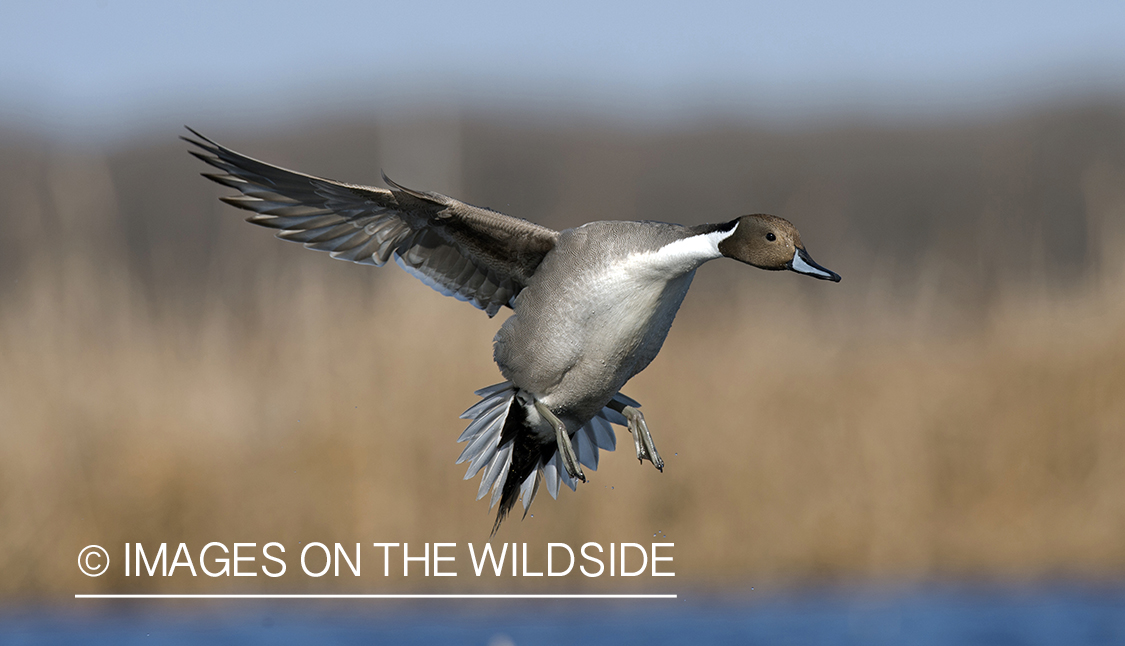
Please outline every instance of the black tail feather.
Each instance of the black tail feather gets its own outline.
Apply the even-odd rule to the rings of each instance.
[[[526,413],[517,397],[512,403],[501,435],[500,446],[504,446],[508,442],[513,442],[511,465],[503,486],[496,519],[490,537],[495,536],[500,526],[518,500],[521,486],[529,476],[551,457],[556,449],[554,441],[542,443],[525,427]],[[542,477],[536,472],[536,479]],[[533,493],[537,489],[537,484],[532,490]]]

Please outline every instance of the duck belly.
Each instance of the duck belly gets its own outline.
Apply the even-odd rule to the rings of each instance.
[[[496,336],[494,357],[505,377],[544,403],[570,427],[576,428],[598,413],[629,379],[649,365],[658,353],[694,276],[694,270],[668,280],[652,280],[651,273],[626,271],[612,272],[599,271],[581,272],[565,285],[548,286],[534,285],[522,291],[515,304],[515,313],[505,323]]]

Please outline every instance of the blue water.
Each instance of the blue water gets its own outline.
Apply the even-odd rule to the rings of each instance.
[[[1125,644],[1125,588],[1056,587],[1048,589],[979,589],[949,588],[901,591],[822,590],[764,597],[752,592],[736,597],[715,597],[687,592],[680,599],[639,602],[574,601],[562,602],[470,602],[270,603],[226,603],[210,605],[167,605],[162,602],[77,603],[62,610],[0,611],[0,644],[142,644],[151,645],[208,644],[475,644],[495,646],[550,645],[706,644],[943,645],[1048,645]]]

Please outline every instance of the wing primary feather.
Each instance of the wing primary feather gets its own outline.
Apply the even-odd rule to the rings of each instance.
[[[238,153],[185,126],[190,135],[180,137],[191,146],[189,153],[218,172],[207,171],[201,175],[238,193],[219,198],[227,204],[257,214],[247,219],[254,224],[282,231],[278,237],[329,253],[336,259],[379,266],[396,257],[407,271],[441,293],[469,302],[493,317],[501,307],[512,306],[514,297],[523,289],[544,257],[553,249],[558,236],[556,231],[488,209],[475,207],[438,193],[407,188],[380,173],[390,190],[341,182],[292,171]]]

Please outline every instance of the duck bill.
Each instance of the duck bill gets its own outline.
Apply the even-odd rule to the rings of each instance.
[[[839,275],[821,266],[814,261],[804,248],[798,248],[795,253],[789,267],[793,271],[812,276],[819,279],[838,282],[842,279]]]

